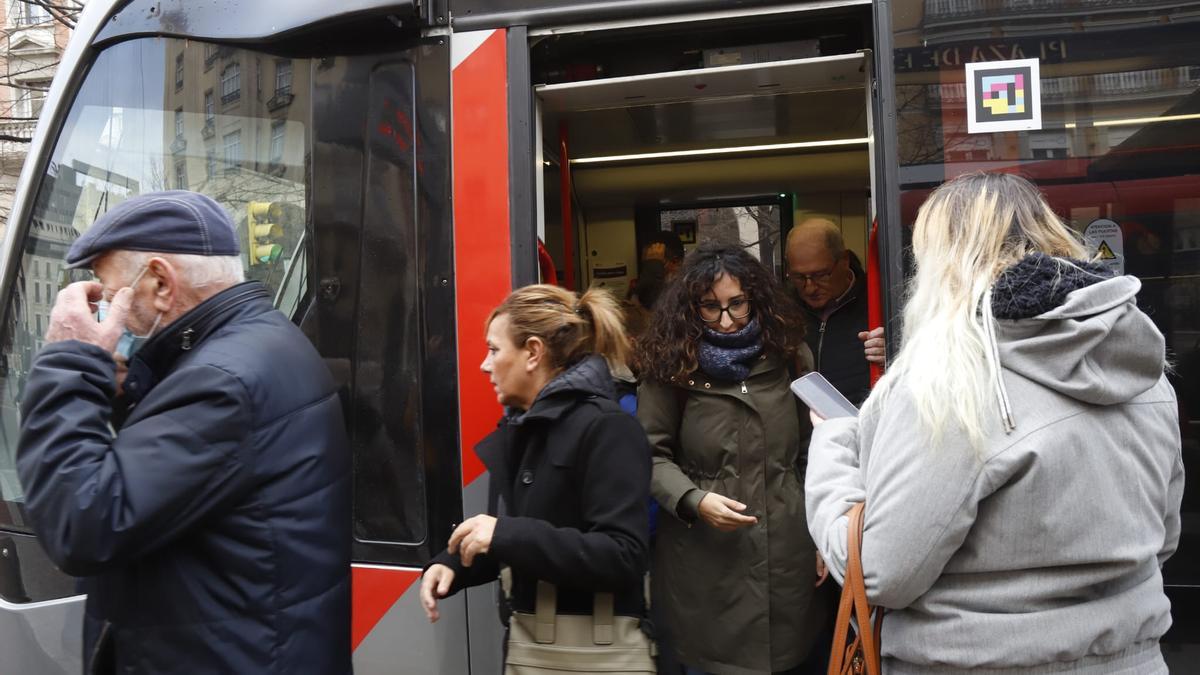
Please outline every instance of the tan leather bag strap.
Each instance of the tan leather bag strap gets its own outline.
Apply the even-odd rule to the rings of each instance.
[[[599,592],[594,595],[593,622],[593,643],[597,645],[612,645],[614,638],[614,618],[615,598],[612,593]]]
[[[879,638],[882,621],[882,608],[872,620],[872,610],[867,600],[861,557],[862,536],[865,504],[859,502],[847,514],[849,518],[847,544],[848,558],[832,648],[829,670],[830,675],[841,675],[854,669],[850,662],[861,643],[865,672],[869,675],[881,675],[881,663]],[[856,617],[858,627],[857,638],[848,647],[846,643],[851,627],[852,617]]]
[[[535,639],[538,644],[551,644],[555,643],[556,611],[557,600],[556,593],[556,587],[552,584],[539,580],[537,584],[535,612]]]

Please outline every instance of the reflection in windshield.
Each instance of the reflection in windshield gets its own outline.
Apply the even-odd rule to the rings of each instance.
[[[0,491],[8,509],[0,509],[0,525],[25,527],[18,507],[22,494],[14,468],[20,394],[31,359],[41,347],[55,293],[63,286],[90,273],[64,270],[63,261],[70,244],[104,212],[132,196],[158,190],[185,189],[206,193],[227,208],[238,228],[248,277],[266,282],[284,312],[294,313],[305,295],[305,246],[309,61],[280,58],[250,50],[172,39],[150,38],[117,44],[102,53],[90,71],[65,122],[39,190],[5,328],[0,379]]]

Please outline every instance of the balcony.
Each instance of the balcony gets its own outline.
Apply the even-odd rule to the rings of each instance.
[[[15,155],[23,156],[28,153],[30,141],[36,128],[36,121],[12,121],[0,123],[0,157],[7,157]]]
[[[207,119],[201,130],[202,137],[206,140],[211,140],[215,135],[215,119]]]
[[[267,105],[268,110],[273,112],[288,106],[292,103],[295,97],[289,90],[277,90],[274,96],[268,100]]]
[[[170,152],[173,154],[177,154],[184,151],[187,147],[187,142],[186,138],[179,136],[170,144]]]
[[[231,92],[227,94],[222,95],[221,100],[223,104],[227,105],[234,102],[240,100],[240,89]]]

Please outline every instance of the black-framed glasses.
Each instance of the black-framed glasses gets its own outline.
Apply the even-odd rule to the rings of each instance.
[[[810,274],[788,273],[787,276],[795,285],[802,286],[810,282],[815,285],[819,285],[829,281],[835,270],[832,268],[827,270]]]
[[[699,306],[700,318],[706,323],[718,323],[721,319],[722,314],[728,313],[731,320],[740,320],[746,318],[751,312],[751,304],[746,298],[738,298],[731,301],[729,305],[723,306],[716,302],[711,301],[701,302]]]

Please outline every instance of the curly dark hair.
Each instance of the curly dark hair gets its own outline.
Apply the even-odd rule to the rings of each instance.
[[[778,280],[739,243],[712,241],[702,244],[685,258],[679,274],[659,297],[651,322],[643,336],[637,341],[635,358],[640,376],[646,379],[663,382],[684,377],[698,368],[697,353],[705,325],[699,316],[699,299],[709,291],[720,276],[727,275],[739,281],[761,326],[765,352],[792,358],[804,335],[804,321],[794,301],[789,298]]]

